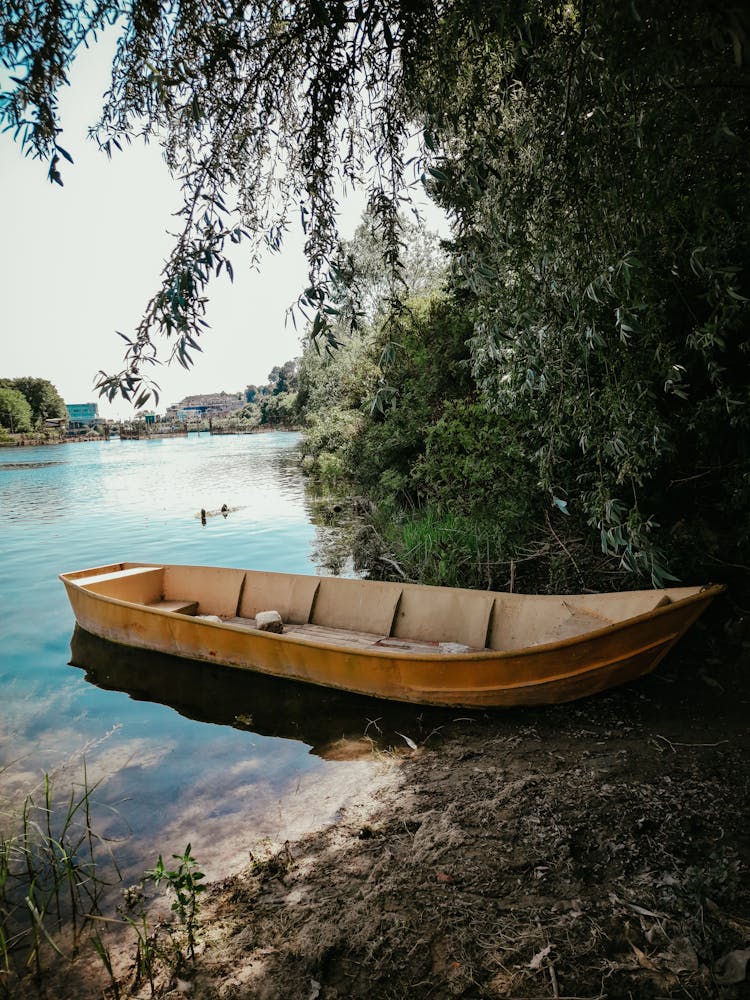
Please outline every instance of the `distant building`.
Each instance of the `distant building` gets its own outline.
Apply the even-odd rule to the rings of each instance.
[[[185,397],[182,401],[167,408],[165,418],[167,420],[178,420],[182,421],[201,420],[216,416],[223,416],[235,412],[244,406],[244,393],[222,393],[205,394]]]
[[[98,403],[85,403],[83,404],[66,404],[70,426],[92,426],[98,419]]]

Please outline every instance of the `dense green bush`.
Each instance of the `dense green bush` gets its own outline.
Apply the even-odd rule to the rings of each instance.
[[[539,563],[532,583],[541,588],[663,585],[671,580],[730,582],[739,601],[750,587],[750,199],[750,45],[746,12],[718,3],[596,3],[525,4],[511,12],[489,4],[475,6],[469,34],[449,12],[436,24],[415,65],[415,106],[426,122],[425,143],[438,157],[424,172],[428,184],[454,221],[452,320],[435,309],[409,319],[392,310],[374,334],[382,376],[376,394],[384,410],[360,423],[352,461],[343,468],[387,510],[382,529],[396,553],[400,531],[406,553],[420,553],[425,573],[444,580],[446,560],[468,568],[481,524],[487,562]],[[461,326],[461,337],[450,338],[451,322]],[[520,11],[523,25],[509,26]]]
[[[424,452],[415,464],[411,477],[421,498],[443,506],[449,506],[466,511],[496,504],[510,497],[521,498],[520,505],[527,508],[528,501],[538,489],[531,459],[523,453],[519,427],[488,409],[484,401],[474,398],[447,401],[441,417],[427,429]]]
[[[682,4],[588,3],[538,7],[521,41],[493,34],[493,13],[486,9],[487,33],[453,83],[454,105],[433,101],[430,122],[447,152],[433,187],[461,224],[453,260],[471,298],[475,327],[471,351],[477,383],[494,409],[517,426],[524,452],[535,459],[540,484],[570,515],[572,528],[619,562],[628,580],[706,579],[711,576],[741,579],[729,563],[750,565],[748,496],[750,407],[750,129],[748,37],[738,12],[696,0]],[[444,37],[435,36],[435,63],[425,73],[439,73],[441,47],[455,43],[448,25]],[[469,115],[479,92],[487,96],[481,122]]]
[[[380,497],[394,485],[393,473],[403,478],[398,480],[409,499],[415,499],[415,486],[412,480],[413,467],[424,451],[428,429],[439,419],[449,401],[474,392],[467,345],[472,329],[464,310],[453,298],[436,294],[433,298],[411,301],[407,312],[398,317],[397,339],[387,341],[393,357],[388,369],[388,396],[381,409],[373,408],[372,399],[364,402],[370,411],[356,438],[356,461],[352,467],[352,473],[360,485]],[[387,340],[383,328],[373,340],[373,349],[381,355]],[[394,336],[392,326],[386,336]]]

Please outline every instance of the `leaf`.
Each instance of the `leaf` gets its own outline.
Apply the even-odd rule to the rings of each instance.
[[[732,985],[745,982],[750,961],[750,950],[744,949],[730,952],[717,961],[714,967],[716,982],[721,985]]]
[[[417,750],[418,748],[417,744],[409,737],[397,731],[397,735],[401,736],[407,744],[412,750]]]
[[[553,946],[549,943],[547,946],[536,954],[527,965],[527,968],[534,970],[541,968],[543,962],[549,955]]]
[[[638,962],[641,967],[651,971],[658,971],[657,967],[648,957],[643,951],[630,941],[631,948]]]
[[[48,178],[51,183],[56,183],[62,187],[63,183],[61,176],[57,168],[57,164],[59,161],[59,156],[53,155],[48,172]]]
[[[438,168],[429,166],[428,171],[433,178],[441,182],[444,182],[448,180],[448,175],[446,174]]]
[[[310,985],[310,992],[308,996],[307,1000],[316,1000],[320,996],[321,984],[317,981],[311,978]]]

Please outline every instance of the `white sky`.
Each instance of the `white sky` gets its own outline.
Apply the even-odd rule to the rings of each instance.
[[[110,406],[92,387],[98,370],[120,371],[125,344],[114,332],[132,333],[158,283],[161,268],[171,245],[166,231],[177,228],[171,214],[180,207],[178,183],[171,178],[157,146],[132,145],[109,161],[87,137],[87,128],[96,122],[107,83],[111,46],[105,41],[80,54],[71,72],[71,86],[60,93],[61,119],[64,130],[59,142],[72,154],[76,164],[61,163],[64,188],[46,181],[47,164],[24,157],[8,133],[0,137],[0,303],[0,377],[34,376],[50,379],[68,404],[97,401],[102,417],[126,417],[133,412],[121,399]],[[301,231],[289,232],[283,252],[264,260],[260,273],[251,271],[240,250],[234,258],[234,285],[224,275],[210,286],[207,319],[211,327],[200,340],[204,353],[195,355],[195,366],[187,372],[177,364],[153,368],[153,377],[162,389],[159,410],[189,394],[240,390],[250,383],[264,383],[272,367],[300,354],[299,333],[287,319],[287,310],[307,283]],[[364,206],[363,197],[350,198],[340,219],[343,235],[351,236]],[[438,211],[428,205],[429,224],[444,231]]]

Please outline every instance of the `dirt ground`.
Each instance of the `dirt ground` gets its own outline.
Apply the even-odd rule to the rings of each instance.
[[[288,845],[251,844],[241,870],[209,888],[202,903],[202,938],[195,965],[157,983],[157,995],[212,1000],[392,1000],[453,997],[543,998],[750,998],[750,765],[748,642],[722,636],[721,659],[711,653],[706,632],[697,629],[652,677],[605,695],[567,706],[490,713],[424,713],[421,731],[389,738],[388,707],[362,738],[319,750],[329,755],[376,754],[383,768],[374,795],[368,785],[333,825]],[[60,996],[84,996],[82,980],[73,972]],[[124,966],[121,996],[129,995]],[[100,985],[97,995],[116,995]]]

